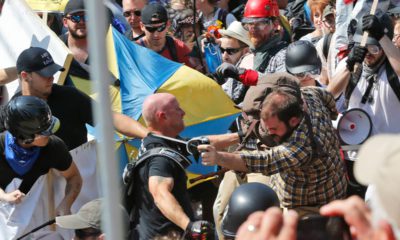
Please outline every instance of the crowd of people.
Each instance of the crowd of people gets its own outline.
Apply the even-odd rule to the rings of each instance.
[[[169,93],[155,93],[144,99],[142,111],[145,126],[124,114],[112,111],[115,130],[129,137],[142,139],[136,163],[127,165],[122,177],[126,188],[125,200],[120,208],[126,224],[126,239],[312,239],[400,239],[399,195],[395,189],[399,164],[393,160],[400,152],[397,136],[379,136],[383,134],[399,134],[400,104],[400,7],[399,3],[382,4],[374,14],[369,14],[369,6],[365,0],[351,1],[305,0],[168,0],[122,0],[106,4],[109,23],[129,40],[166,58],[202,72],[216,82],[242,112],[226,134],[204,136],[191,141],[195,145],[187,147],[179,135],[185,129],[184,112],[176,96]],[[0,190],[0,207],[20,204],[40,180],[53,168],[66,180],[65,195],[56,209],[55,223],[62,228],[75,230],[73,239],[108,239],[101,222],[102,199],[94,199],[83,205],[77,213],[71,214],[71,207],[80,192],[83,179],[69,152],[87,142],[86,124],[94,125],[92,110],[95,101],[74,86],[63,86],[53,83],[55,73],[64,71],[47,50],[39,47],[30,47],[20,52],[14,66],[0,70],[0,84],[4,85],[18,78],[21,89],[2,108],[0,114],[1,183]],[[84,0],[69,0],[62,14],[52,14],[48,25],[74,55],[64,84],[69,85],[74,77],[90,79],[87,14]],[[199,152],[203,166],[217,166],[223,170],[223,178],[210,184],[216,190],[201,194],[215,205],[194,208],[192,196],[187,187],[186,168],[191,164],[189,147]],[[363,110],[371,121],[370,139],[355,151],[355,163],[341,147],[340,129],[335,129],[332,121],[354,108]],[[209,43],[216,45],[222,61],[213,73],[207,63],[204,48]],[[0,211],[0,229],[8,227],[7,211]],[[47,239],[63,239],[58,233],[50,233]],[[381,154],[375,154],[373,149],[380,146]],[[336,215],[340,220],[330,225]],[[110,83],[116,85],[117,79],[111,79]],[[0,0],[0,14],[4,1]]]

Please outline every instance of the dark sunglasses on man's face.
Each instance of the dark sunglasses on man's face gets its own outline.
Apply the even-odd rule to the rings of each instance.
[[[156,32],[154,31],[160,32],[164,31],[166,28],[166,23],[164,23],[161,25],[156,27],[150,26],[146,26],[145,24],[145,29],[151,33]]]
[[[133,15],[138,16],[136,17],[140,17],[141,15],[141,11],[139,10],[135,10],[133,11],[127,11],[123,12],[123,16],[125,17],[129,17]]]
[[[220,47],[221,53],[224,54],[224,52],[227,52],[228,55],[232,55],[237,53],[243,48],[225,48],[227,49]]]
[[[87,22],[88,19],[86,15],[72,15],[65,17],[75,23],[79,23],[82,19],[85,22]]]

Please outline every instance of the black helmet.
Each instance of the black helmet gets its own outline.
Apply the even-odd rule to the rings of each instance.
[[[378,19],[382,27],[384,27],[384,31],[390,40],[391,39],[393,38],[393,26],[391,18],[385,13],[385,14],[379,13],[381,14],[375,14]],[[361,43],[362,38],[363,34],[362,27],[362,19],[360,19],[359,21],[358,19],[356,30],[353,37],[353,41],[356,43]],[[372,37],[368,36],[366,44],[379,45],[379,41]]]
[[[275,206],[279,207],[279,200],[277,194],[269,187],[264,184],[254,182],[241,185],[234,191],[229,201],[228,209],[226,214],[223,219],[222,224],[222,231],[225,237],[235,237],[237,231],[240,226],[248,217],[252,213],[258,211],[263,211],[270,207]]]
[[[299,41],[294,42],[289,45],[286,51],[286,58],[285,62],[287,71],[292,74],[297,74],[307,72],[315,72],[317,75],[320,71],[321,67],[321,62],[318,56],[317,51],[313,44],[308,41],[299,40]]]
[[[22,140],[26,143],[31,143],[34,139],[36,134],[46,135],[50,135],[57,131],[59,127],[59,121],[56,117],[52,116],[51,111],[49,107],[45,101],[37,97],[31,96],[18,96],[20,97],[13,98],[7,105],[5,109],[5,119],[4,126],[12,135],[18,139]]]

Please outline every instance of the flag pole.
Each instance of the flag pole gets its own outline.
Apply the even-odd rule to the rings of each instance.
[[[98,96],[94,105],[94,113],[98,143],[97,148],[101,179],[100,179],[104,201],[103,202],[102,213],[103,232],[107,234],[107,239],[124,239],[121,211],[118,212],[120,200],[120,187],[118,184],[118,165],[115,158],[114,139],[114,135],[111,114],[111,107],[108,89],[108,84],[111,76],[108,70],[105,38],[106,40],[106,25],[108,17],[106,14],[105,8],[101,1],[95,0],[85,0],[88,18],[88,40],[90,60],[90,77],[94,85],[94,89]]]

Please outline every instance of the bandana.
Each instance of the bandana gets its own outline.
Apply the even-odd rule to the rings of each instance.
[[[22,176],[26,174],[32,168],[38,157],[40,153],[40,147],[24,148],[18,145],[15,138],[7,130],[5,137],[5,156],[6,160],[10,166],[18,175]]]

